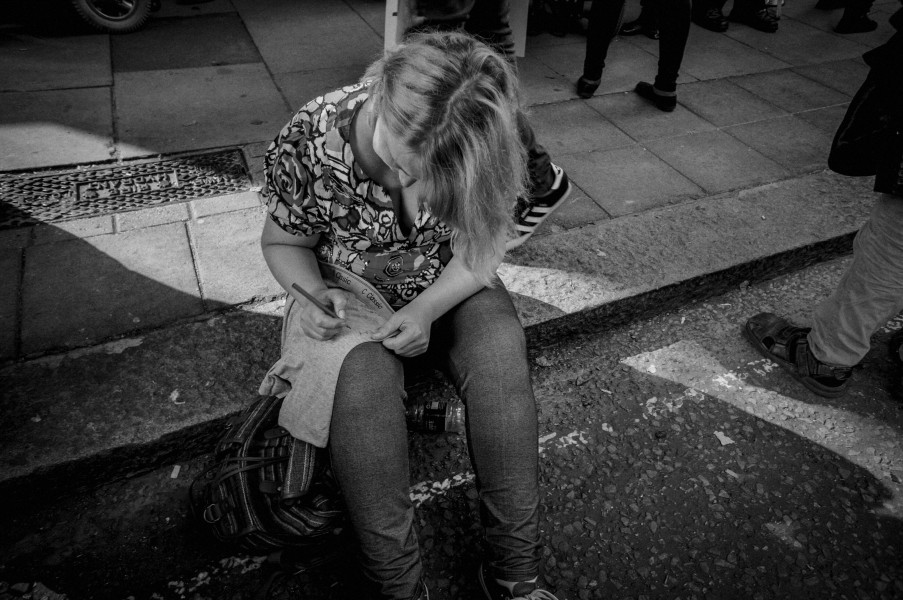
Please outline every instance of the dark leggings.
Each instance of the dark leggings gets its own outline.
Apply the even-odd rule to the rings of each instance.
[[[655,79],[655,87],[661,91],[672,92],[676,90],[676,84],[689,33],[691,16],[691,0],[656,0],[648,3],[646,10],[656,11],[660,31],[658,72]],[[599,80],[602,76],[610,43],[618,31],[625,0],[593,0],[589,17],[583,78],[592,81]]]

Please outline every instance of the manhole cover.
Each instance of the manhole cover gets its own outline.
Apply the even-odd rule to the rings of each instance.
[[[184,202],[194,199],[226,194],[250,189],[251,182],[242,152],[237,149],[224,151],[104,167],[24,174],[0,174],[0,230],[32,225],[37,223],[58,222],[167,204]]]

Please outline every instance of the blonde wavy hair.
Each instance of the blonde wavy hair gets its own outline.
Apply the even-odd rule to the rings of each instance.
[[[498,253],[500,236],[507,238],[513,226],[513,208],[517,197],[525,195],[527,187],[526,152],[518,130],[519,93],[517,76],[512,65],[502,56],[466,33],[417,33],[367,68],[364,80],[371,80],[369,102],[373,102],[371,119],[382,118],[389,133],[419,156],[421,161],[420,200],[430,212],[454,229],[453,250],[482,283],[489,284],[495,274],[493,258]]]

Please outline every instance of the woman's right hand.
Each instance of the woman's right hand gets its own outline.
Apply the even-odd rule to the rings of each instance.
[[[347,292],[337,288],[325,288],[311,293],[315,298],[325,305],[331,307],[340,318],[336,319],[330,316],[308,300],[303,298],[298,301],[301,306],[300,320],[302,331],[310,338],[321,341],[332,339],[347,327],[345,319],[345,311],[348,301]]]

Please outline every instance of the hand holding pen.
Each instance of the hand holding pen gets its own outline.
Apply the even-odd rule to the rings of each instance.
[[[301,322],[302,329],[308,337],[319,340],[325,340],[333,338],[345,328],[350,328],[345,321],[345,309],[347,301],[346,292],[339,289],[329,288],[319,291],[316,297],[296,283],[292,283],[292,289],[302,295],[308,302],[303,306]]]

